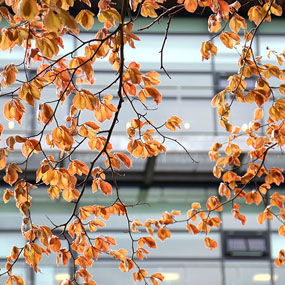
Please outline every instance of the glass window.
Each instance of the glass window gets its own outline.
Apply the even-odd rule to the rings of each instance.
[[[1,66],[3,66],[7,64],[12,64],[10,63],[18,64],[22,62],[24,58],[25,51],[22,47],[16,46],[15,45],[15,49],[14,47],[11,54],[9,50],[3,51],[1,51],[0,56],[1,62]],[[12,61],[11,63],[11,59],[13,59]]]
[[[153,249],[148,247],[145,244],[144,248],[150,252],[149,259],[153,258],[168,259],[174,258],[177,259],[181,258],[185,259],[194,258],[207,258],[211,259],[221,257],[221,241],[219,233],[210,233],[209,237],[217,242],[219,246],[215,249],[211,251],[205,246],[204,237],[206,236],[200,235],[195,236],[187,232],[177,232],[171,231],[171,239],[168,239],[163,242],[156,238],[155,237],[157,248]],[[129,235],[126,233],[112,233],[112,236],[116,241],[118,245],[111,248],[117,250],[121,248],[126,249],[131,254],[131,241]],[[143,236],[150,236],[146,233],[142,233],[140,234],[133,234],[134,238],[139,238]],[[97,233],[94,237],[100,235]],[[108,236],[108,233],[105,234]]]
[[[11,250],[13,246],[17,246],[19,248],[24,246],[25,242],[25,241],[20,232],[15,233],[11,233],[7,232],[8,233],[3,232],[1,233],[0,234],[0,258],[5,258],[11,254]]]
[[[252,285],[261,284],[266,285],[266,284],[270,285],[271,283],[270,266],[269,262],[259,262],[255,261],[249,262],[243,262],[239,261],[231,262],[227,261],[225,264],[225,279],[227,285]]]
[[[40,268],[41,272],[35,274],[35,284],[33,285],[43,285],[41,284],[50,285],[58,285],[60,281],[71,278],[70,277],[70,268],[61,266],[62,267],[52,266],[41,266]]]
[[[271,236],[271,255],[273,259],[277,258],[279,255],[279,251],[282,249],[284,249],[284,237],[281,236],[277,233],[273,233],[269,236]]]
[[[270,61],[271,64],[279,65],[278,64],[274,55],[271,55],[270,60],[267,55],[268,55],[269,50],[266,48],[268,47],[272,50],[274,50],[279,53],[282,53],[284,48],[283,42],[284,43],[285,38],[284,34],[282,37],[281,35],[275,36],[265,35],[261,35],[260,37],[259,35],[260,54],[262,57],[263,55],[263,62],[266,61]]]
[[[274,278],[273,276],[275,283],[274,281],[274,285],[282,285],[284,284],[285,276],[285,268],[284,266],[282,267],[277,268],[275,264],[273,265],[274,271]]]
[[[140,266],[146,270],[150,274],[158,272],[162,273],[165,277],[163,284],[172,285],[202,285],[209,284],[210,275],[215,277],[211,279],[211,285],[221,285],[221,270],[219,262],[200,262],[164,261],[149,261],[148,259],[147,264],[141,261]],[[91,272],[94,276],[94,280],[99,284],[112,284],[114,283],[119,285],[132,284],[134,283],[131,273],[122,273],[118,268],[118,263],[110,262],[98,262],[91,270]],[[111,270],[112,274],[109,274]]]
[[[218,55],[213,58],[215,63],[215,69],[219,71],[229,71],[234,70],[232,71],[236,72],[238,65],[239,55],[241,51],[243,45],[242,44],[238,45],[232,49],[227,48],[220,40],[221,39],[217,38],[212,42],[217,46],[218,50]],[[253,48],[255,51],[255,40],[253,43]]]
[[[227,209],[224,210],[222,214],[223,228],[227,230],[239,230],[243,231],[250,230],[266,230],[267,226],[267,223],[259,224],[257,220],[258,216],[258,213],[249,213],[243,210],[241,206],[240,213],[244,215],[245,215],[247,220],[245,224],[246,225],[242,225],[241,221],[235,219],[231,212]]]
[[[14,266],[13,267],[13,271],[12,271],[14,275],[19,276],[22,278],[25,284],[29,284],[28,281],[28,275],[30,268],[23,263],[23,262],[19,260],[19,262]],[[2,276],[0,276],[0,284],[5,284],[8,279],[8,275],[6,274]],[[6,271],[5,267],[5,263],[1,263],[0,266],[1,270],[1,274],[5,272]]]

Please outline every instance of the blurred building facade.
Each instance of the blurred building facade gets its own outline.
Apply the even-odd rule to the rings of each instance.
[[[180,210],[184,216],[193,202],[199,202],[204,205],[210,195],[217,195],[218,181],[212,175],[213,164],[208,160],[208,152],[213,143],[226,141],[226,134],[219,124],[216,110],[212,108],[210,102],[214,95],[226,85],[228,76],[238,70],[238,50],[228,50],[214,38],[214,42],[218,49],[218,56],[206,62],[201,61],[200,47],[202,42],[211,38],[207,31],[207,20],[199,18],[181,18],[173,20],[163,54],[165,67],[172,79],[160,70],[160,51],[164,36],[166,20],[139,34],[141,41],[136,42],[136,49],[126,48],[126,58],[128,62],[135,61],[140,63],[142,72],[153,70],[159,71],[161,75],[161,84],[159,89],[164,99],[158,110],[148,111],[148,116],[159,125],[174,114],[183,119],[182,129],[175,133],[170,133],[165,129],[165,134],[178,139],[199,163],[193,163],[180,146],[169,140],[166,144],[168,153],[145,161],[134,158],[134,165],[130,170],[123,169],[124,176],[118,178],[123,200],[130,205],[140,202],[150,205],[134,207],[131,211],[131,217],[144,221],[150,218],[158,218],[163,211]],[[242,204],[241,212],[245,214],[248,220],[245,226],[234,220],[229,204],[221,215],[222,223],[220,228],[209,234],[220,246],[211,252],[204,245],[203,236],[194,236],[188,233],[184,224],[175,225],[172,229],[172,238],[163,242],[157,241],[158,246],[145,261],[141,262],[142,267],[166,275],[165,284],[194,285],[240,285],[261,284],[280,285],[285,283],[285,268],[275,268],[274,261],[280,248],[284,247],[284,240],[278,234],[278,223],[274,221],[259,225],[256,218],[263,208]],[[20,232],[21,216],[11,200],[8,204],[0,203],[0,257],[1,269],[5,266],[6,257],[13,245],[21,246]],[[34,190],[32,204],[33,218],[34,224],[48,224],[47,217],[59,223],[64,221],[64,216],[73,208],[62,199],[51,201],[44,186]],[[22,276],[28,285],[54,285],[72,273],[72,267],[57,267],[55,257],[43,259],[39,267],[43,273],[35,274],[21,259],[14,271]],[[284,20],[274,20],[271,24],[265,23],[259,30],[253,47],[257,54],[262,55],[266,61],[271,62],[267,57],[267,47],[282,52],[285,38]],[[133,284],[131,273],[122,273],[118,268],[118,262],[106,257],[101,257],[90,270],[97,284],[116,284],[120,285]],[[5,143],[5,137],[14,134],[29,135],[37,133],[41,127],[37,120],[36,111],[28,108],[29,114],[20,126],[16,125],[8,127],[8,122],[1,116],[0,121],[5,127],[1,143]],[[124,107],[111,142],[115,150],[125,151],[128,140],[126,133],[126,126],[135,115],[128,105]],[[127,221],[121,217],[111,219],[106,228],[98,233],[111,234],[122,248],[130,249],[130,242],[126,233]],[[95,92],[107,86],[116,75],[109,67],[108,60],[104,59],[95,63],[95,86],[85,86]],[[253,105],[243,105],[238,103],[233,106],[232,123],[241,127],[252,120]],[[12,62],[19,63],[23,60],[23,51],[16,47],[11,55],[8,51],[0,53],[1,67]],[[90,192],[82,201],[82,205],[93,203],[108,205],[114,200],[111,196],[107,198],[101,193],[95,193]],[[283,157],[278,151],[271,153],[267,165],[284,166]],[[71,36],[66,36],[64,40],[65,47],[59,55],[72,50],[79,42]],[[73,157],[87,162],[90,153],[84,144]],[[33,172],[41,159],[34,156],[31,161],[30,179],[34,179]],[[44,90],[44,96],[49,96],[51,101],[56,97],[54,88]],[[8,159],[21,162],[19,148]],[[95,36],[95,30],[81,35],[83,40]],[[139,19],[135,30],[146,25],[147,21]],[[1,97],[0,101],[2,109],[9,98]],[[116,97],[116,85],[110,89],[109,93]],[[61,106],[63,116],[67,116],[67,107]],[[24,71],[20,70],[18,79],[24,78]],[[279,189],[284,196],[285,189],[282,185]],[[4,191],[7,186],[1,183],[1,187]],[[4,278],[0,278],[0,283],[4,284]],[[31,74],[36,71],[32,67]],[[58,155],[54,150],[51,154]],[[246,150],[246,145],[241,142]],[[99,164],[104,164],[103,159]]]

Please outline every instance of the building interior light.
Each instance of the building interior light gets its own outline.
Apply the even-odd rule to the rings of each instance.
[[[70,278],[70,274],[66,273],[59,273],[55,275],[55,280],[59,281],[66,280],[66,279],[69,280]]]
[[[261,274],[256,274],[254,275],[252,280],[255,282],[269,282],[271,279],[271,275],[269,274],[259,273]],[[278,275],[276,274],[273,275],[273,280],[276,281],[278,280]]]
[[[244,132],[248,129],[248,125],[245,123],[243,124],[242,124],[241,128]]]
[[[168,272],[166,273],[162,273],[162,274],[165,278],[164,277],[164,281],[176,281],[180,279],[180,274],[178,273],[172,272]]]
[[[15,125],[14,121],[9,121],[8,126],[9,129],[14,129]]]
[[[189,130],[191,126],[190,123],[186,122],[185,124],[184,122],[184,129]]]

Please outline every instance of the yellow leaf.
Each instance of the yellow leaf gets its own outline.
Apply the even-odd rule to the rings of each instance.
[[[107,118],[106,110],[102,104],[98,105],[96,109],[95,114],[96,119],[100,122],[104,122]]]
[[[212,56],[217,54],[217,47],[209,41],[205,41],[207,42],[202,42],[202,46],[200,52],[201,50],[202,56],[202,60],[206,59],[206,60],[210,59],[210,51],[212,55]]]
[[[3,52],[4,51],[10,48],[12,43],[12,41],[9,37],[8,29],[7,31],[5,27],[0,34],[0,39],[1,37],[0,44],[0,48]]]
[[[78,29],[78,25],[76,21],[69,13],[70,12],[61,9],[59,12],[62,22],[64,25],[72,30],[76,30]]]
[[[94,14],[89,10],[84,9],[83,11],[82,9],[76,17],[75,20],[79,23],[80,23],[82,27],[83,27],[87,30],[88,30],[93,26],[94,22]]]
[[[220,21],[217,20],[217,15],[215,14],[213,14],[209,16],[208,21],[208,29],[210,33],[216,33],[221,29],[221,25]]]
[[[271,19],[270,14],[268,13],[266,18],[265,19],[264,18],[265,16],[267,12],[265,8],[264,10],[261,6],[254,6],[249,9],[248,14],[249,20],[254,22],[257,25],[259,25],[263,19],[265,20],[263,21],[270,21]],[[265,5],[267,5],[266,3]]]
[[[35,102],[34,99],[40,100],[41,94],[38,88],[38,87],[33,84],[28,82],[29,83],[24,83],[21,87],[19,91],[19,97],[30,105],[34,106]]]
[[[49,190],[47,190],[49,195],[51,199],[55,199],[53,198],[59,199],[61,190],[58,186],[54,185],[52,185],[52,186],[47,189]]]
[[[232,31],[236,33],[238,33],[240,29],[241,28],[246,29],[247,25],[245,19],[236,13],[234,13],[230,21],[229,26]]]
[[[109,8],[103,11],[100,11],[99,15],[97,17],[100,22],[104,23],[105,27],[107,28],[111,28],[111,27],[116,25],[116,22],[120,23],[121,21],[121,17],[117,10],[113,8]]]
[[[84,93],[80,92],[78,92],[74,97],[73,101],[73,105],[78,109],[80,110],[84,110],[85,109],[87,104],[86,95]]]
[[[285,84],[281,84],[279,87],[279,90],[282,95],[285,95]]]
[[[38,13],[38,9],[36,0],[21,0],[19,4],[18,9],[19,16],[24,18],[29,21],[33,20],[36,16]]]
[[[12,277],[10,276],[6,282],[6,285],[13,285]]]
[[[3,200],[5,204],[9,202],[7,201],[11,200],[9,199],[14,196],[14,192],[8,189],[6,189],[3,195]]]
[[[157,12],[156,14],[155,9],[159,8],[160,7],[156,4],[158,3],[154,3],[148,0],[149,1],[144,1],[144,2],[141,9],[141,15],[144,17],[149,17],[153,18],[157,17]]]
[[[270,9],[273,15],[274,14],[276,16],[282,16],[282,7],[279,5],[275,3],[272,3],[271,9]]]
[[[52,9],[48,9],[47,13],[43,19],[43,23],[48,30],[56,33],[60,30],[62,25],[61,20],[58,15]]]
[[[54,56],[58,54],[59,50],[57,43],[57,41],[49,39],[50,38],[44,37],[42,38],[37,38],[36,43],[36,45],[40,50],[43,55],[48,58],[52,58]]]
[[[72,8],[74,4],[74,0],[61,0],[60,2],[59,0],[59,5],[61,5],[61,8],[65,10],[68,10],[71,6]],[[50,0],[52,1],[54,0]]]
[[[231,49],[233,48],[233,41],[231,37],[225,32],[224,32],[220,35],[220,39],[225,46]]]
[[[68,202],[72,201],[74,198],[73,193],[71,189],[64,189],[64,191],[62,193],[62,197]]]

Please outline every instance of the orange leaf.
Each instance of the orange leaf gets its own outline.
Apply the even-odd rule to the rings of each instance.
[[[155,248],[157,247],[155,241],[152,237],[143,237],[139,239],[138,244],[141,248],[144,244],[148,244],[146,245],[151,248]]]
[[[191,13],[195,12],[195,9],[196,11],[198,5],[197,0],[185,0],[184,5],[185,9],[189,12]]]
[[[54,235],[50,237],[49,242],[50,248],[51,248],[53,252],[55,252],[59,251],[61,247],[61,243],[58,237]]]
[[[105,181],[101,180],[100,180],[99,185],[100,185],[100,189],[107,197],[108,193],[110,196],[112,193],[112,188],[111,184]]]
[[[84,123],[86,125],[91,128],[96,132],[98,132],[100,130],[100,126],[96,123],[91,121],[88,121]]]
[[[5,66],[1,74],[1,75],[3,78],[1,84],[2,82],[3,87],[7,88],[6,87],[12,84],[16,81],[16,73],[18,73],[18,70],[14,64],[9,64]]]
[[[162,97],[160,93],[156,88],[152,87],[146,87],[144,88],[145,92],[146,92],[153,98],[157,105],[161,103]]]
[[[202,46],[200,52],[201,50],[202,56],[202,60],[206,59],[206,60],[210,59],[210,51],[212,55],[217,55],[217,47],[209,41],[205,41],[207,42],[202,42]]]
[[[261,108],[257,108],[254,113],[254,120],[260,120],[263,116],[263,110]]]
[[[50,124],[52,122],[53,118],[53,111],[51,107],[48,104],[44,103],[45,104],[40,104],[39,108],[40,112],[38,118],[38,120],[43,122],[45,124]]]
[[[218,246],[216,241],[213,240],[208,237],[207,237],[204,239],[206,246],[210,248],[210,250],[212,250],[216,248],[218,247],[216,246]]]
[[[12,277],[10,276],[6,282],[6,285],[13,285]]]
[[[279,230],[278,231],[281,236],[285,237],[285,224],[282,224],[279,228]]]
[[[231,194],[230,190],[227,186],[226,184],[221,182],[219,186],[218,192],[220,196],[226,196],[227,199],[229,199]]]
[[[16,172],[22,172],[21,170],[16,163],[12,163],[6,166],[6,174],[3,178],[3,180],[7,183],[11,185],[15,183],[16,182],[18,178],[18,173]]]
[[[160,227],[162,228],[159,228],[157,235],[160,239],[162,241],[163,241],[167,238],[170,238],[171,237],[171,233],[170,230],[165,227]]]
[[[169,130],[174,131],[175,131],[177,126],[177,128],[181,128],[180,125],[180,124],[184,121],[176,116],[171,116],[173,117],[169,118],[165,124],[165,125]]]
[[[22,117],[25,111],[25,108],[18,98],[16,99],[14,99],[6,103],[4,109],[4,115],[6,119],[10,121],[14,119],[20,124],[21,124]]]
[[[151,275],[153,277],[158,279],[163,282],[163,280],[166,278],[160,273],[155,273]]]
[[[128,169],[129,168],[132,166],[132,160],[127,156],[123,153],[116,153],[116,154],[119,158],[125,165]]]
[[[40,143],[36,140],[35,139],[31,139],[26,141],[25,142],[22,147],[22,152],[25,157],[30,157],[33,153],[37,153],[41,151],[41,147]]]
[[[195,235],[199,233],[200,232],[195,225],[194,225],[190,223],[188,223],[187,226],[188,231],[194,234]]]
[[[260,224],[264,224],[263,223],[266,219],[267,217],[265,212],[263,212],[259,214],[258,219],[258,221]]]

